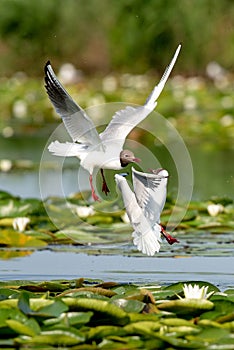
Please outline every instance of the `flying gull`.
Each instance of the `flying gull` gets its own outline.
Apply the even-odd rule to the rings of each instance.
[[[156,170],[151,170],[151,173],[145,173],[137,171],[132,167],[133,192],[131,189],[125,177],[126,174],[115,174],[115,181],[122,195],[127,214],[134,231],[132,235],[134,245],[136,245],[138,250],[150,256],[152,256],[160,250],[161,234],[165,237],[168,243],[172,244],[179,241],[167,232],[165,230],[160,223],[160,215],[163,209],[166,199],[168,177],[169,175],[167,170],[160,168]]]
[[[92,192],[92,196],[94,200],[99,200],[94,188],[92,175],[95,167],[100,168],[103,182],[102,190],[106,195],[109,191],[105,179],[103,169],[108,169],[119,170],[131,163],[139,162],[140,160],[134,156],[133,152],[122,149],[126,138],[130,131],[149,115],[155,108],[157,104],[157,100],[162,91],[176,61],[182,45],[179,45],[170,63],[166,69],[158,85],[156,85],[143,106],[132,107],[128,106],[124,109],[116,112],[111,121],[102,133],[98,134],[93,122],[87,114],[71,97],[56,77],[49,60],[45,66],[45,87],[50,100],[59,116],[60,116],[73,142],[60,143],[59,141],[53,141],[48,148],[51,153],[57,156],[68,157],[74,156],[80,158],[80,165],[89,172],[89,179]]]

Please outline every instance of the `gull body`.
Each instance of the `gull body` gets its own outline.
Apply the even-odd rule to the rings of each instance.
[[[152,173],[145,173],[137,171],[132,166],[132,170],[133,192],[131,189],[125,177],[119,174],[115,174],[115,181],[122,195],[127,214],[134,231],[132,235],[134,245],[136,245],[137,249],[147,255],[151,256],[160,251],[161,233],[166,238],[169,244],[172,244],[178,241],[166,232],[160,224],[160,215],[163,209],[166,199],[168,176],[169,176],[167,170],[163,169],[152,170]]]
[[[57,156],[69,157],[74,156],[80,158],[80,165],[90,173],[90,184],[94,200],[99,200],[95,192],[92,182],[92,175],[95,167],[101,168],[103,182],[103,186],[102,190],[107,194],[109,190],[106,184],[102,169],[111,169],[118,170],[124,167],[130,163],[139,162],[139,161],[130,150],[123,150],[123,146],[126,138],[130,131],[149,115],[153,111],[157,104],[157,100],[162,91],[180,52],[181,45],[179,45],[170,63],[166,69],[159,83],[156,85],[143,106],[134,107],[128,106],[124,109],[116,112],[111,121],[104,131],[99,135],[92,120],[86,113],[71,97],[59,81],[56,76],[49,61],[47,63],[45,67],[45,87],[50,100],[56,111],[61,117],[64,124],[73,142],[61,143],[57,140],[51,143],[48,148],[50,152]]]

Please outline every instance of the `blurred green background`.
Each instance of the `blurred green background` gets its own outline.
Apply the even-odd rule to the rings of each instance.
[[[69,61],[88,73],[107,72],[114,70],[142,73],[148,70],[162,71],[171,56],[172,52],[179,42],[183,42],[183,58],[177,63],[177,71],[184,74],[204,74],[206,66],[210,61],[216,60],[227,69],[233,69],[234,55],[234,30],[233,26],[234,10],[234,3],[230,0],[150,0],[146,1],[136,0],[103,1],[88,0],[40,0],[36,1],[24,0],[0,0],[0,32],[1,38],[0,47],[1,57],[0,66],[1,76],[8,76],[17,71],[22,70],[33,76],[41,76],[44,63],[49,58],[56,64]]]
[[[182,50],[171,75],[159,100],[157,111],[167,118],[177,129],[189,148],[193,162],[199,196],[210,187],[206,185],[212,179],[217,182],[218,193],[229,194],[233,185],[234,119],[233,78],[234,66],[234,2],[230,0],[140,0],[99,1],[91,0],[36,0],[0,0],[0,7],[0,158],[0,171],[4,174],[0,181],[5,185],[6,176],[18,168],[29,169],[38,165],[47,139],[61,121],[55,114],[46,94],[43,84],[43,69],[46,62],[50,58],[54,69],[74,99],[84,108],[110,102],[143,103],[171,59],[178,44],[182,42]],[[139,140],[148,147],[152,144],[152,139],[135,130],[131,137]],[[149,125],[152,119],[148,118],[143,122]],[[214,194],[216,186],[209,190]]]

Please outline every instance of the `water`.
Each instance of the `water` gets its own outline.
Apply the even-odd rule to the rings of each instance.
[[[0,279],[4,280],[15,279],[40,280],[77,278],[81,277],[124,282],[143,283],[155,283],[168,284],[173,282],[191,280],[204,280],[215,284],[223,289],[233,286],[233,268],[234,258],[230,252],[226,255],[222,250],[213,256],[206,256],[206,246],[200,242],[194,243],[204,250],[197,254],[185,255],[182,248],[177,255],[181,257],[175,259],[175,255],[165,256],[163,252],[152,258],[144,257],[125,256],[120,253],[94,255],[86,253],[82,249],[78,251],[56,251],[47,250],[37,251],[30,255],[6,260],[0,259]],[[193,194],[194,199],[207,199],[214,195],[233,197],[234,173],[233,163],[234,151],[214,150],[207,151],[198,146],[189,146],[189,150],[192,161],[195,180]],[[0,189],[22,197],[41,197],[39,181],[38,167],[46,142],[45,138],[19,138],[10,139],[0,139],[0,159],[10,159],[14,161],[18,159],[30,160],[37,165],[34,170],[17,170],[0,173]],[[62,178],[64,195],[76,192],[78,163],[75,159],[63,169]],[[43,196],[60,194],[60,186],[59,182],[61,174],[60,170],[55,168],[47,168],[46,173],[46,184]],[[169,187],[169,191],[175,190],[172,177]],[[166,157],[162,157],[166,167],[170,166]],[[82,189],[89,188],[87,181],[82,184]],[[213,252],[207,247],[208,255]]]
[[[37,251],[31,256],[4,261],[0,261],[0,280],[20,279],[27,280],[44,280],[85,278],[100,279],[106,281],[128,282],[140,284],[145,283],[167,284],[182,281],[192,280],[197,281],[206,281],[214,284],[223,290],[233,286],[234,276],[233,265],[234,267],[234,257],[191,257],[177,258],[153,257],[130,257],[118,255],[90,255],[82,253],[76,253],[41,251]]]
[[[226,196],[234,198],[234,150],[222,150],[212,149],[206,150],[202,148],[202,145],[190,145],[188,148],[192,162],[194,177],[193,199],[200,200],[206,200],[213,196]],[[13,160],[22,159],[31,160],[38,167],[33,170],[0,172],[0,189],[11,192],[12,194],[24,197],[34,197],[41,198],[41,194],[40,190],[38,168],[47,140],[44,138],[29,138],[0,139],[0,159],[9,159]],[[78,161],[74,158],[70,158],[63,166],[62,181],[64,195],[68,195],[78,190],[77,181],[77,175],[79,167]],[[51,195],[60,195],[58,188],[58,182],[60,181],[61,171],[56,169],[56,165],[61,162],[61,157],[48,157],[55,167],[46,169],[46,186],[44,189],[43,197]],[[165,168],[171,170],[172,175],[169,182],[168,191],[176,193],[177,188],[176,177],[176,170],[170,160],[166,155],[164,150],[156,147],[156,152],[160,154],[161,162]],[[82,184],[81,183],[82,190],[89,188],[88,179],[88,175],[86,175]],[[142,156],[144,169],[151,165],[145,162],[144,155]]]

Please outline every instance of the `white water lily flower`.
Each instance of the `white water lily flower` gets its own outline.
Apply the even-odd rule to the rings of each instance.
[[[13,165],[11,160],[7,159],[4,159],[0,160],[0,171],[6,172],[10,171]]]
[[[95,211],[92,206],[77,206],[76,208],[76,212],[79,217],[81,218],[85,218],[89,216],[91,216],[95,214]]]
[[[12,224],[14,229],[19,231],[20,232],[26,231],[25,230],[27,225],[29,224],[30,220],[29,218],[25,217],[18,217],[14,219]]]
[[[183,289],[185,299],[208,299],[214,292],[207,293],[208,287],[209,286],[202,286],[200,289],[199,285],[184,284]]]
[[[219,204],[210,204],[207,206],[207,210],[209,214],[209,215],[213,217],[218,215],[219,213],[223,212],[224,208],[223,205]]]

